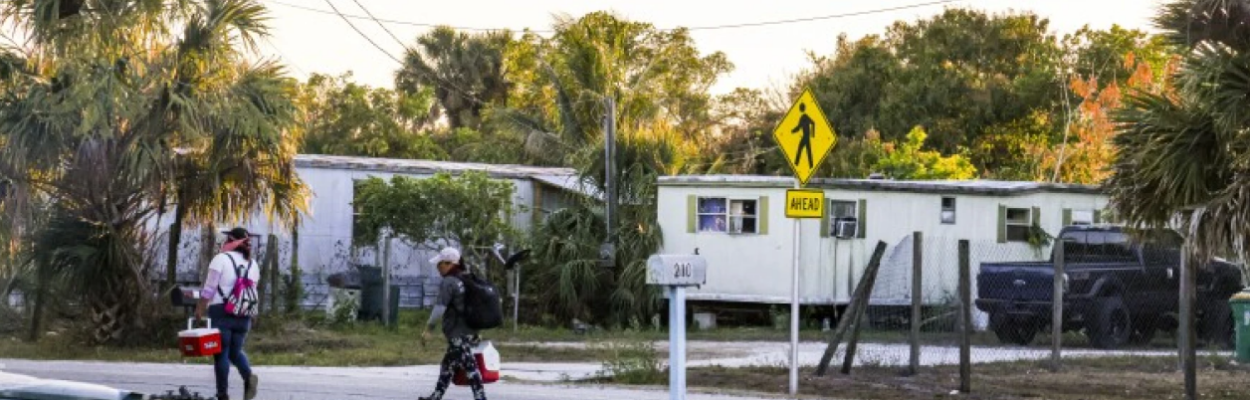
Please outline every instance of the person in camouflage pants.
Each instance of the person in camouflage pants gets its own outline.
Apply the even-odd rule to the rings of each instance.
[[[463,315],[465,286],[458,276],[464,272],[458,249],[449,247],[441,250],[439,255],[429,261],[436,265],[442,277],[438,298],[423,335],[422,340],[428,338],[429,333],[441,320],[443,333],[449,344],[440,368],[440,375],[433,393],[428,397],[423,397],[419,400],[442,400],[455,372],[459,369],[466,372],[475,400],[486,400],[481,375],[472,350],[479,342],[478,332],[468,326]]]
[[[467,376],[475,400],[486,400],[481,374],[476,364],[472,349],[477,343],[477,337],[458,337],[450,339],[448,349],[441,363],[439,379],[432,395],[423,400],[441,400],[456,370],[461,370],[467,371]]]

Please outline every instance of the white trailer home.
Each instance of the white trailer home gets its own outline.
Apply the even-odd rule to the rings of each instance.
[[[298,228],[298,261],[304,273],[303,283],[308,294],[304,306],[317,306],[328,293],[325,279],[329,274],[348,271],[351,264],[376,265],[381,259],[368,244],[352,249],[354,217],[353,203],[355,182],[373,177],[388,179],[396,175],[423,178],[442,172],[456,174],[472,171],[484,172],[493,178],[510,181],[514,188],[513,225],[521,231],[527,231],[551,212],[564,207],[582,190],[577,172],[571,169],[508,165],[316,155],[297,155],[295,161],[297,173],[311,191],[309,213]],[[401,306],[421,306],[427,277],[435,275],[433,266],[429,265],[430,251],[411,247],[399,240],[394,240],[388,257],[394,280],[401,288]],[[291,232],[269,223],[264,217],[258,215],[242,225],[259,237],[257,248],[263,253],[266,239],[271,233],[277,237],[279,265],[284,274],[289,270],[293,247]],[[184,230],[179,251],[179,281],[197,283],[201,257],[200,229]],[[152,227],[164,238],[173,219],[172,214],[160,216],[152,222]],[[168,246],[159,242],[153,250],[162,278]],[[216,235],[216,245],[220,244],[221,236]],[[219,223],[218,228],[230,228]]]
[[[913,232],[923,232],[923,299],[926,304],[939,304],[956,297],[958,277],[957,241],[970,240],[973,276],[980,261],[1035,260],[1048,257],[1049,247],[1037,248],[1028,243],[1030,226],[1035,223],[1053,236],[1064,226],[1097,223],[1108,200],[1098,187],[1024,182],[982,181],[902,181],[867,179],[814,179],[807,188],[824,190],[827,216],[820,220],[800,220],[800,303],[806,305],[846,305],[878,240],[889,245],[870,302],[875,305],[910,305]],[[784,215],[785,192],[795,184],[793,178],[754,176],[671,176],[658,180],[658,214],[664,238],[662,252],[686,254],[697,252],[708,260],[707,284],[686,294],[691,301],[789,304],[795,223]]]

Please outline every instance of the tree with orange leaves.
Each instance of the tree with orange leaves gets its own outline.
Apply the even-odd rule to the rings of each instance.
[[[1069,83],[1069,89],[1081,100],[1068,122],[1063,142],[1053,148],[1038,147],[1036,151],[1041,158],[1036,180],[1088,184],[1097,184],[1109,177],[1111,173],[1109,168],[1114,159],[1115,151],[1112,140],[1118,130],[1111,114],[1121,107],[1126,96],[1136,91],[1155,93],[1166,93],[1171,91],[1169,78],[1177,67],[1178,58],[1172,58],[1157,72],[1147,61],[1138,59],[1131,51],[1124,58],[1124,69],[1134,71],[1122,88],[1114,79],[1100,88],[1098,76],[1073,77]]]

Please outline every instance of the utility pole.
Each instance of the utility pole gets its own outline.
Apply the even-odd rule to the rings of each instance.
[[[617,203],[616,142],[615,103],[614,98],[610,96],[605,98],[605,105],[606,111],[604,120],[605,142],[605,212],[607,232],[605,243],[601,247],[601,262],[606,266],[614,265],[616,249],[616,239],[615,235],[617,212]]]

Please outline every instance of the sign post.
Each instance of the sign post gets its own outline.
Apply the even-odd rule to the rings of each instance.
[[[686,396],[686,354],[685,289],[689,286],[700,286],[706,283],[707,262],[703,257],[696,255],[657,255],[648,258],[646,284],[665,286],[670,298],[669,304],[670,358],[669,368],[670,374],[670,400],[684,400]]]
[[[795,189],[787,191],[786,216],[794,219],[791,311],[790,317],[791,343],[789,393],[796,396],[798,391],[799,333],[800,299],[799,301],[801,218],[818,218],[824,224],[824,190],[803,190],[837,141],[836,134],[831,127],[810,89],[805,89],[774,130],[773,137],[786,158],[796,179]],[[813,206],[813,200],[820,205]]]

